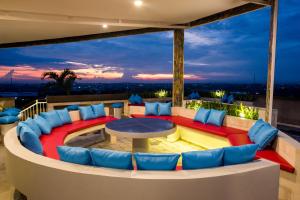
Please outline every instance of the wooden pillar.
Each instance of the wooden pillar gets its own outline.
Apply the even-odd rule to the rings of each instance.
[[[173,49],[173,93],[172,98],[173,106],[182,106],[183,102],[184,94],[184,30],[180,29],[176,30],[174,30]]]
[[[268,64],[268,77],[267,81],[266,102],[266,116],[265,120],[270,123],[272,122],[272,115],[273,103],[274,83],[275,70],[276,60],[276,50],[277,30],[278,10],[278,0],[273,0],[271,8],[271,12],[270,37],[269,45]]]

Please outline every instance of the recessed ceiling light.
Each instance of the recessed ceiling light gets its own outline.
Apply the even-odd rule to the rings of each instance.
[[[102,27],[103,28],[105,29],[109,27],[108,26],[107,24],[103,24]]]
[[[143,1],[139,0],[135,0],[134,3],[135,6],[137,7],[141,7],[143,5]]]

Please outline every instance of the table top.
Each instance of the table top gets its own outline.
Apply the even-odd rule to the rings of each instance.
[[[106,128],[107,133],[112,134],[118,135],[126,137],[137,138],[145,138],[158,137],[168,135],[174,133],[176,130],[176,125],[170,121],[158,119],[148,118],[129,118],[127,119],[114,120],[106,124]]]

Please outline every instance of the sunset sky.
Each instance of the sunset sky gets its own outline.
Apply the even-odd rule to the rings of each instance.
[[[0,78],[1,83],[8,80],[3,76],[13,69],[13,78],[15,82],[40,81],[40,75],[47,70],[58,71],[68,67],[73,70],[82,78],[81,82],[170,82],[172,78],[172,54],[173,48],[172,44],[173,32],[168,32],[151,34],[82,42],[20,48],[0,49]],[[204,26],[191,29],[185,32],[185,82],[204,82],[251,83],[255,82],[265,83],[267,74],[267,60],[269,29],[269,8]],[[300,0],[285,0],[280,2],[277,62],[276,71],[276,83],[300,83],[300,63],[298,59],[300,55]]]

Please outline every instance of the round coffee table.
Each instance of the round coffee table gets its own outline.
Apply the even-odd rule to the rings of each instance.
[[[105,131],[112,137],[125,137],[132,138],[132,152],[144,152],[148,150],[148,138],[152,138],[166,136],[172,134],[176,132],[176,125],[170,121],[158,119],[148,118],[130,118],[126,119],[115,120],[110,122],[106,124]],[[112,140],[115,142],[115,139]]]

